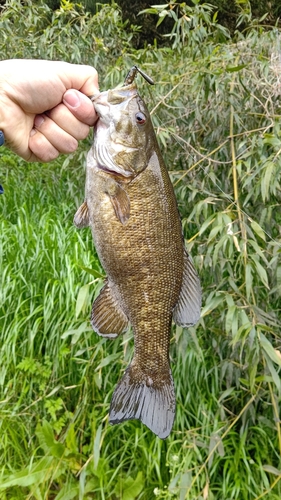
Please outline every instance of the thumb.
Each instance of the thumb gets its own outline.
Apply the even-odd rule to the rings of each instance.
[[[95,123],[97,119],[97,115],[93,104],[89,98],[85,95],[77,90],[73,89],[68,89],[64,94],[63,99],[63,103],[79,121],[91,126]]]

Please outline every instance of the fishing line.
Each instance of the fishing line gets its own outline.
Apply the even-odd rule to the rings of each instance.
[[[237,212],[240,211],[247,220],[251,223],[256,223],[262,230],[269,240],[277,244],[278,247],[281,248],[281,244],[271,235],[257,222],[253,218],[249,216],[243,208],[241,208],[235,200],[231,198],[212,177],[208,172],[200,163],[205,160],[216,161],[209,157],[223,147],[227,143],[231,140],[229,136],[225,141],[216,148],[206,155],[203,155],[198,152],[198,153],[202,158],[198,161],[193,164],[173,185],[174,187],[192,170],[198,165],[203,172],[212,182],[231,204],[236,207]],[[182,145],[182,141],[196,151],[194,148],[183,139],[178,136],[177,134],[171,133],[175,140],[179,145],[186,155],[189,155],[194,162],[196,160],[190,151],[189,153],[186,148]],[[153,114],[155,111],[175,89],[179,84],[174,87],[155,105],[150,114]],[[159,122],[163,127],[163,122],[158,115],[156,115],[159,120]],[[232,159],[228,162],[225,162],[225,164],[232,163]],[[239,159],[239,155],[235,158]],[[223,161],[218,163],[224,163]]]

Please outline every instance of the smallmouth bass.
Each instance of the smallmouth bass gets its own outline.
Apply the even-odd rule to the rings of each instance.
[[[100,336],[114,338],[126,331],[131,323],[134,334],[134,356],[113,394],[110,409],[110,422],[114,424],[131,419],[139,419],[154,433],[163,439],[169,435],[173,425],[176,404],[173,381],[169,361],[169,346],[172,319],[180,326],[190,326],[196,323],[200,317],[201,291],[198,275],[184,246],[181,223],[173,188],[158,145],[148,109],[138,93],[133,73],[128,75],[123,86],[103,92],[92,98],[93,103],[99,117],[94,129],[94,142],[87,158],[85,201],[75,214],[74,223],[78,228],[90,226],[101,263],[107,274],[105,284],[92,306],[91,323],[93,328]]]

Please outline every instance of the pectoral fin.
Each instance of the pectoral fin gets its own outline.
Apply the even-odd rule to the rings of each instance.
[[[182,326],[192,326],[200,319],[201,299],[201,291],[200,280],[188,253],[184,249],[184,269],[182,286],[178,301],[173,312],[173,319],[176,324]]]
[[[88,227],[89,225],[89,214],[87,202],[85,201],[78,209],[74,217],[74,223],[76,227],[80,229],[81,228]]]
[[[105,193],[109,196],[117,218],[122,224],[126,223],[130,216],[130,200],[128,195],[124,189],[116,182],[112,178],[107,181]]]
[[[129,322],[126,316],[122,310],[114,293],[114,291],[109,282],[107,282],[96,299],[93,304],[91,316],[91,323],[94,330],[100,335],[106,337],[113,338],[127,330]]]

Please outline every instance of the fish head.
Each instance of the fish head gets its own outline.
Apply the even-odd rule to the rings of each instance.
[[[150,116],[145,104],[139,95],[135,83],[103,92],[93,98],[93,103],[99,118],[95,126],[95,137],[93,147],[93,153],[97,163],[98,168],[112,174],[116,174],[126,179],[130,180],[135,177],[146,168],[153,153],[156,140],[154,131]]]

